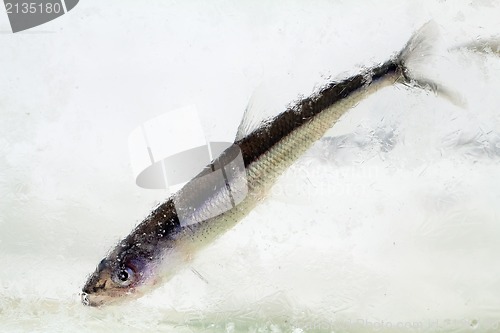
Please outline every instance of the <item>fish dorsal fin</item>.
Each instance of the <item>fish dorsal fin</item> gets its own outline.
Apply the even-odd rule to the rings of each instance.
[[[236,141],[240,140],[262,126],[306,96],[310,96],[318,87],[316,87],[318,81],[321,82],[319,74],[304,72],[289,71],[285,74],[265,79],[261,84],[259,84],[252,94],[238,129],[236,137]]]
[[[242,118],[236,134],[236,140],[240,140],[270,120],[277,111],[269,104],[266,103],[271,97],[266,95],[270,92],[262,84],[254,90],[251,96]]]
[[[261,83],[254,91],[251,96],[238,129],[236,137],[236,140],[240,140],[268,122],[274,117],[281,112],[284,111],[282,103],[278,103],[279,97],[273,95],[273,88],[272,86],[275,80],[272,80],[272,82],[268,81]]]

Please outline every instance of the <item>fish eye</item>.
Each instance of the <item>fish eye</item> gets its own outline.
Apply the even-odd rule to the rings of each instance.
[[[124,267],[119,270],[118,271],[115,278],[115,282],[122,286],[127,286],[131,284],[134,280],[135,273],[132,268],[128,267]]]

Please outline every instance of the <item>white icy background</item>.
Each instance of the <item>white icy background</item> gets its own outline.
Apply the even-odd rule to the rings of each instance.
[[[77,295],[86,278],[109,248],[132,229],[166,193],[136,188],[130,169],[127,142],[129,131],[148,119],[186,104],[198,105],[209,139],[231,141],[250,95],[263,82],[276,82],[273,77],[289,77],[276,90],[276,96],[288,95],[305,75],[314,78],[317,73],[342,77],[384,60],[401,48],[414,30],[431,17],[440,25],[445,46],[499,34],[499,1],[280,1],[276,2],[240,1],[84,1],[68,14],[48,24],[20,34],[10,34],[6,14],[0,12],[0,140],[0,332],[70,332],[202,331],[253,332],[489,331],[500,328],[500,94],[500,59],[487,54],[446,53],[430,68],[433,75],[462,94],[468,106],[460,108],[430,93],[399,87],[388,88],[357,106],[328,133],[337,139],[324,139],[282,177],[270,196],[243,221],[197,257],[192,265],[208,283],[186,269],[148,297],[120,306],[96,309],[82,306]]]

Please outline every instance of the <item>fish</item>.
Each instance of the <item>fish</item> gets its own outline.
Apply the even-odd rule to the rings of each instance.
[[[328,82],[311,96],[299,100],[275,116],[253,125],[246,120],[240,125],[234,143],[183,187],[158,206],[104,257],[87,280],[81,292],[81,300],[83,304],[96,307],[138,298],[147,294],[173,277],[182,267],[186,267],[196,254],[238,223],[260,202],[265,199],[266,194],[284,171],[288,168],[332,127],[343,115],[364,99],[385,87],[402,84],[412,87],[436,90],[438,85],[420,75],[417,67],[433,53],[431,44],[435,42],[435,23],[428,22],[415,32],[401,51],[382,63],[343,80]],[[234,174],[230,177],[224,174],[224,182],[209,175],[223,172]],[[245,114],[244,119],[252,118]]]

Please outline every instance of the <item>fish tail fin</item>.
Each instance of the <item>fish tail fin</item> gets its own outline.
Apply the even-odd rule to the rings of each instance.
[[[396,63],[400,69],[401,75],[398,82],[411,87],[417,87],[425,89],[429,89],[439,96],[445,98],[454,104],[461,107],[465,107],[465,102],[460,94],[450,89],[426,76],[424,67],[434,59],[438,54],[436,46],[438,45],[439,33],[438,25],[432,20],[424,24],[420,29],[416,31],[404,47],[396,57]]]

